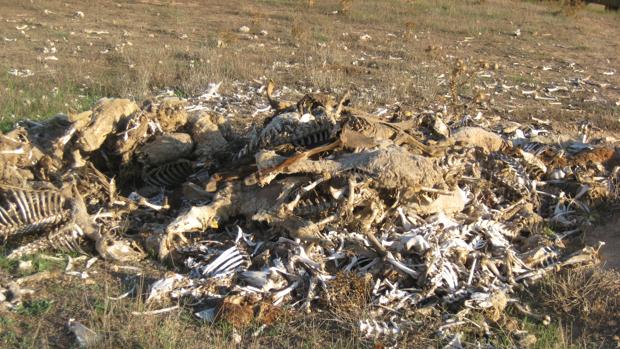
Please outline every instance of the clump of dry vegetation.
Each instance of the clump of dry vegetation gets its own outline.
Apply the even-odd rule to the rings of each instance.
[[[620,313],[620,300],[617,296],[620,292],[620,275],[619,271],[601,269],[600,267],[590,267],[564,271],[556,275],[550,276],[538,284],[534,293],[535,297],[532,301],[542,305],[542,309],[551,313],[552,318],[564,321],[564,326],[568,329],[566,335],[575,337],[575,344],[586,346],[590,343],[598,342],[607,347],[612,347],[619,344],[613,340],[620,335],[619,329]]]

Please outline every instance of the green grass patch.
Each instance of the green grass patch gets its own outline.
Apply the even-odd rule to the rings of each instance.
[[[5,256],[4,257],[5,252],[3,248],[0,252],[0,269],[4,270],[10,273],[11,273],[16,269],[18,265],[18,261],[9,259]]]
[[[42,120],[61,112],[74,112],[83,110],[91,106],[96,100],[100,98],[99,94],[90,92],[87,88],[71,83],[60,83],[56,84],[52,81],[41,81],[35,77],[22,78],[12,77],[7,74],[0,78],[0,114],[0,131],[6,132],[12,129],[18,121],[23,119]]]
[[[34,316],[38,316],[44,314],[51,309],[52,305],[53,305],[53,301],[42,299],[36,300],[27,301],[18,306],[15,311],[21,315]]]
[[[66,264],[64,260],[62,261],[51,260],[42,258],[40,255],[35,255],[33,258],[33,265],[36,272],[50,271],[61,270],[65,268]]]

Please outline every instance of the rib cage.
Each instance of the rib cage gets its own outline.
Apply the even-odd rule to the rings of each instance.
[[[338,126],[331,118],[324,115],[315,117],[316,119],[305,122],[301,121],[301,115],[297,113],[285,113],[277,116],[255,136],[251,138],[246,146],[236,155],[236,159],[240,159],[252,155],[259,149],[264,150],[272,149],[281,145],[290,144],[296,146],[311,147],[326,143],[335,136]]]
[[[492,153],[490,166],[484,170],[491,181],[498,184],[506,190],[521,197],[527,197],[532,193],[533,185],[529,173],[525,167],[517,160],[501,153]]]
[[[323,215],[339,206],[340,202],[333,200],[328,200],[322,196],[318,196],[313,199],[307,199],[303,200],[297,205],[293,211],[295,215],[305,217]]]
[[[332,137],[333,130],[334,126],[329,123],[319,121],[314,123],[314,125],[303,133],[299,135],[295,135],[291,141],[292,144],[296,146],[301,146],[310,147],[320,145],[328,142]]]
[[[68,219],[70,215],[70,210],[64,206],[66,201],[59,191],[47,190],[29,190],[7,186],[0,186],[0,199],[2,203],[0,206],[0,236],[7,238],[12,235],[24,234],[34,232],[46,228],[57,225]]]
[[[188,160],[182,159],[177,161],[161,165],[148,170],[143,175],[143,179],[147,184],[158,187],[167,187],[179,185],[186,181],[188,177],[192,174],[193,170],[192,163]]]
[[[7,257],[10,259],[17,259],[27,255],[31,255],[45,250],[50,249],[66,252],[83,252],[80,245],[84,238],[84,232],[76,223],[71,223],[57,228],[44,237],[38,239],[32,242],[22,246],[12,251]]]

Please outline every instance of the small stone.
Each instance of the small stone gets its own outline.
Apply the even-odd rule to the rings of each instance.
[[[20,261],[18,267],[19,272],[26,273],[33,271],[33,265],[31,260],[26,260],[28,261]]]
[[[248,33],[250,30],[250,28],[246,26],[243,26],[239,28],[238,31],[242,33]]]
[[[76,11],[75,13],[74,11],[73,17],[76,18],[84,18],[85,16],[83,12],[81,11]]]
[[[360,41],[370,41],[372,39],[370,35],[366,34],[363,35],[359,37]]]
[[[242,339],[241,335],[235,330],[233,330],[232,337],[233,342],[236,344],[240,344]]]
[[[265,30],[261,30],[260,33],[260,35],[265,36],[269,35],[267,34],[269,33]]]

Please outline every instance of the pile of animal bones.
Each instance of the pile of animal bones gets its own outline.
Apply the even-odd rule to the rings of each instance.
[[[510,298],[516,287],[563,267],[594,262],[598,258],[595,246],[566,252],[565,239],[586,225],[590,206],[618,197],[620,179],[613,147],[588,139],[587,123],[578,141],[552,134],[550,126],[540,120],[531,125],[429,112],[377,117],[351,107],[348,95],[339,99],[310,93],[294,104],[275,100],[271,81],[265,91],[274,113],[245,135],[237,134],[227,118],[188,107],[186,101],[172,97],[144,103],[141,107],[126,99],[101,99],[93,110],[74,115],[60,115],[43,122],[26,121],[0,138],[0,234],[13,249],[7,257],[16,259],[45,250],[95,251],[107,260],[126,262],[152,257],[176,266],[174,272],[151,285],[147,302],[175,301],[192,307],[199,318],[214,321],[232,312],[237,319],[260,317],[281,306],[308,312],[338,304],[356,281],[367,286],[365,298],[372,312],[358,323],[361,334],[370,338],[397,338],[413,324],[406,319],[420,309],[447,305],[456,310],[440,328],[440,334],[456,333],[469,308],[501,312],[507,304],[519,302]]]

